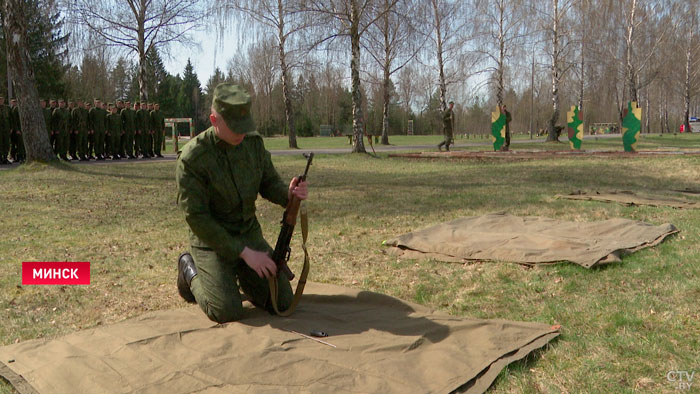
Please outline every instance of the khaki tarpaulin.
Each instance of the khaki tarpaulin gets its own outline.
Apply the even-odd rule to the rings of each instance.
[[[30,392],[49,393],[266,393],[447,393],[457,389],[461,392],[484,392],[506,365],[545,345],[559,334],[557,328],[545,324],[461,318],[431,311],[427,308],[380,294],[328,285],[309,283],[299,308],[291,317],[282,318],[251,308],[242,321],[216,326],[195,306],[181,309],[155,312],[112,325],[81,331],[51,340],[32,340],[0,348],[0,371],[22,394]],[[328,334],[323,343],[304,337],[314,330],[322,330]]]
[[[646,206],[664,207],[664,206],[676,208],[695,209],[700,209],[700,203],[672,197],[656,195],[644,195],[629,191],[604,192],[592,192],[590,193],[578,191],[567,195],[557,195],[554,197],[562,199],[581,200],[608,202],[615,202],[631,206],[648,205]]]
[[[589,268],[598,264],[620,261],[620,255],[658,244],[667,236],[679,231],[671,224],[655,225],[624,219],[614,219],[596,222],[570,222],[540,217],[519,217],[501,213],[474,217],[462,218],[403,235],[386,242],[387,245],[396,247],[395,252],[409,258],[427,257],[447,261],[491,260],[530,264],[570,261]]]

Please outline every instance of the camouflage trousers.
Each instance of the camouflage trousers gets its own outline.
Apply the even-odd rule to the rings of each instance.
[[[197,270],[197,274],[192,280],[190,287],[199,306],[211,320],[220,323],[235,321],[241,319],[243,314],[242,299],[239,288],[254,305],[274,314],[270,296],[268,279],[261,278],[240,258],[232,259],[224,259],[211,249],[191,246],[191,251]],[[285,310],[291,305],[293,294],[290,283],[284,275],[278,275],[278,285],[279,289],[278,306],[281,310]],[[267,245],[268,251],[272,250]]]

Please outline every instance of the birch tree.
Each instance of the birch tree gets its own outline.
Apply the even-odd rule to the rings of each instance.
[[[474,31],[471,27],[473,15],[469,12],[474,9],[472,2],[448,0],[431,0],[420,12],[424,14],[425,34],[429,45],[424,54],[430,59],[426,62],[437,72],[437,85],[439,93],[441,111],[445,111],[447,107],[447,93],[450,86],[459,83],[463,83],[470,77],[475,74],[475,67],[479,60],[477,53],[469,50],[472,44]]]
[[[148,100],[147,83],[147,54],[154,49],[165,51],[173,43],[191,44],[190,32],[203,25],[207,14],[200,1],[192,0],[67,0],[66,9],[71,16],[70,20],[74,25],[74,30],[87,28],[102,38],[107,46],[122,48],[137,55],[139,68],[138,75],[140,101]]]
[[[366,46],[367,52],[381,70],[382,78],[382,133],[381,144],[389,145],[388,132],[391,77],[414,59],[418,52],[422,47],[421,43],[417,38],[417,31],[410,17],[411,12],[419,5],[416,1],[410,0],[399,1],[391,10],[392,1],[388,0],[382,0],[381,18],[370,28]]]
[[[476,0],[476,9],[475,24],[481,44],[479,51],[485,59],[486,64],[483,70],[492,74],[490,83],[495,86],[497,106],[502,106],[504,102],[505,83],[504,79],[505,71],[507,66],[506,62],[513,56],[519,45],[523,43],[528,34],[527,16],[521,0]]]
[[[263,34],[274,34],[276,41],[284,107],[290,148],[298,148],[293,107],[291,98],[292,70],[299,65],[298,58],[303,55],[304,50],[299,46],[296,38],[312,25],[309,14],[302,11],[300,2],[295,0],[216,0],[214,8],[218,10],[223,9],[225,16],[229,17],[235,13],[244,17],[250,17],[255,24],[262,29]],[[244,22],[245,26],[250,24]]]
[[[571,46],[574,41],[570,37],[575,32],[567,27],[573,25],[567,16],[578,0],[549,0],[551,9],[542,11],[545,23],[551,27],[545,30],[550,44],[548,47],[548,54],[550,57],[552,111],[549,120],[547,141],[558,141],[557,124],[560,117],[560,87],[562,80],[567,72],[573,67],[574,63],[568,59],[572,56]]]
[[[387,12],[393,8],[399,0],[390,0],[387,5],[377,0],[307,0],[307,10],[320,19],[327,22],[327,29],[321,33],[316,41],[315,46],[333,41],[338,38],[350,40],[350,59],[353,124],[353,142],[352,153],[366,153],[363,140],[364,133],[363,128],[364,120],[362,106],[361,81],[360,77],[361,65],[361,41],[369,28]]]

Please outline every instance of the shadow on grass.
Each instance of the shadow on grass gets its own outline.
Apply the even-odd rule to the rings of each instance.
[[[20,168],[30,171],[38,171],[50,166],[58,170],[97,176],[130,179],[139,179],[159,181],[175,181],[174,170],[172,176],[141,175],[121,172],[122,173],[101,172],[88,169],[91,165],[76,165],[56,160],[48,163],[32,163]],[[117,168],[110,166],[103,166],[103,167],[111,170]],[[127,168],[121,168],[121,170],[127,169],[131,169],[131,167]]]

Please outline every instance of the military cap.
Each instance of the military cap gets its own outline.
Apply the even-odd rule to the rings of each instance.
[[[449,103],[450,104],[454,104],[454,101],[450,100]]]
[[[226,124],[231,131],[238,134],[247,134],[256,130],[251,114],[251,99],[248,93],[242,88],[237,85],[230,83],[220,83],[214,90],[213,104],[212,105],[216,112],[222,116]]]

